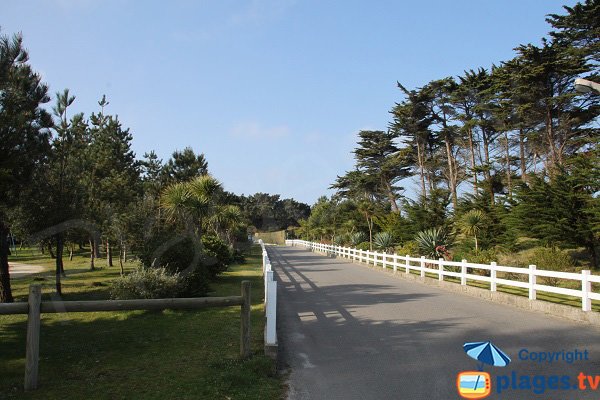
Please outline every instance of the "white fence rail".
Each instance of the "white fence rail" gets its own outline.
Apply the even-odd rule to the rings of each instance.
[[[443,281],[445,276],[460,279],[460,285],[467,285],[468,280],[489,283],[491,291],[496,292],[498,284],[514,287],[528,289],[529,299],[536,300],[538,291],[571,296],[581,298],[582,311],[592,311],[592,300],[600,300],[600,293],[593,292],[591,283],[600,283],[600,276],[591,274],[589,270],[583,270],[579,273],[538,270],[535,265],[531,265],[527,268],[500,266],[495,262],[487,264],[468,263],[466,259],[460,262],[452,261],[447,261],[442,258],[437,260],[427,259],[423,256],[419,257],[403,256],[383,252],[371,251],[299,240],[286,240],[286,245],[302,246],[311,250],[373,265],[391,269],[395,274],[399,270],[409,273],[417,270],[423,278],[426,273],[435,274],[439,280]],[[580,289],[572,289],[541,284],[537,284],[537,277],[544,277],[564,279],[580,282]],[[523,276],[523,280],[506,279],[509,277],[498,278],[498,272],[516,274]],[[489,276],[485,276],[471,273],[470,269],[489,271]]]
[[[264,285],[265,294],[264,295],[265,312],[266,320],[265,337],[264,339],[266,348],[267,347],[277,346],[276,318],[277,300],[277,283],[274,278],[271,263],[265,245],[261,238],[260,243],[262,250]]]

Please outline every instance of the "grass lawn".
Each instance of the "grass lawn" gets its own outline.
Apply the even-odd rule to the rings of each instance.
[[[171,311],[157,312],[135,311],[86,313],[42,314],[39,390],[26,393],[22,392],[25,350],[26,315],[0,316],[0,399],[279,399],[283,397],[284,387],[281,378],[277,376],[273,361],[262,355],[263,331],[262,277],[260,248],[253,248],[245,264],[234,265],[211,285],[211,296],[239,295],[241,280],[252,281],[252,336],[253,356],[247,361],[239,360],[239,345],[240,325],[239,306],[193,311]],[[109,295],[108,281],[119,276],[119,267],[105,268],[90,273],[87,256],[82,252],[65,265],[67,276],[63,282],[65,300],[86,299],[107,299]],[[28,255],[13,257],[11,261],[48,266],[48,271],[30,278],[13,280],[13,288],[17,301],[26,300],[29,283],[42,283],[45,300],[49,299],[54,288],[52,267],[48,259],[32,252]],[[97,265],[103,265],[105,260],[98,260]],[[128,271],[135,266],[127,264]]]

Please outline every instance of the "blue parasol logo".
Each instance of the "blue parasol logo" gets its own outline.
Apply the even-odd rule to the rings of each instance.
[[[472,358],[479,361],[479,370],[482,371],[484,363],[485,364],[498,367],[506,367],[511,361],[510,357],[500,349],[489,341],[484,342],[475,342],[465,343],[463,346],[464,351]]]

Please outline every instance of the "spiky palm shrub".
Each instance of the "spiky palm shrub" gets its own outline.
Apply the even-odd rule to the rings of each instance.
[[[341,246],[345,244],[348,240],[347,235],[345,235],[341,234],[343,235],[335,235],[333,238],[333,244],[337,246]]]
[[[350,244],[354,247],[367,240],[367,235],[363,232],[354,232],[350,237]]]
[[[373,242],[376,249],[381,250],[387,252],[394,249],[394,242],[392,234],[388,232],[381,232],[374,235]]]
[[[428,229],[420,232],[415,236],[415,240],[418,244],[420,251],[427,257],[433,258],[446,257],[448,254],[448,249],[452,243],[450,234],[442,227]]]

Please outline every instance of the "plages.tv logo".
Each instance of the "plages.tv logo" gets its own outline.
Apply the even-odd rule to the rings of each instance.
[[[463,371],[458,374],[456,383],[459,395],[463,398],[468,399],[481,399],[490,395],[491,391],[491,379],[489,373],[483,371],[484,365],[489,365],[497,367],[504,367],[509,364],[511,360],[509,356],[489,341],[485,342],[475,342],[465,343],[463,346],[464,351],[472,358],[478,361],[478,371]]]

